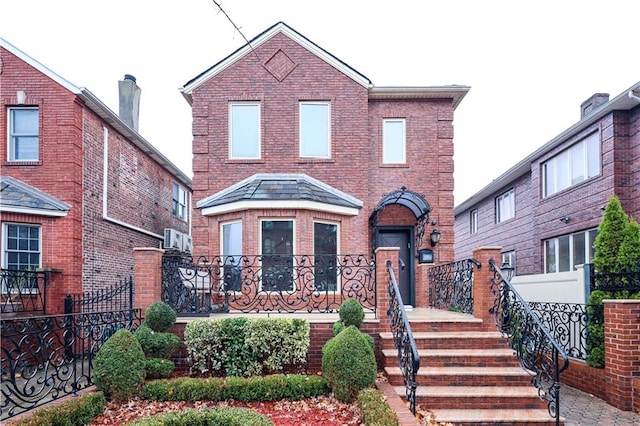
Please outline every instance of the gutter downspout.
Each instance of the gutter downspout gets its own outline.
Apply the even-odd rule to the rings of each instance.
[[[633,91],[634,90],[630,90],[628,93],[628,97],[637,101],[640,102],[640,97],[636,96]]]
[[[108,216],[108,129],[103,126],[103,196],[102,219],[118,225],[156,238],[162,241],[164,240],[164,236],[152,232],[115,219]]]

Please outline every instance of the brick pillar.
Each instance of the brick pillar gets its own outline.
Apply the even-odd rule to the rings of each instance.
[[[636,380],[640,375],[640,300],[603,300],[604,308],[605,344],[605,375],[607,386],[608,403],[624,411],[631,411],[635,405],[633,399],[634,391],[633,386],[640,381]]]
[[[376,309],[378,317],[380,321],[380,332],[391,332],[387,314],[390,304],[390,300],[388,288],[387,260],[391,260],[394,272],[397,280],[398,274],[398,270],[399,248],[395,247],[382,247],[376,249]]]
[[[162,258],[165,250],[155,248],[134,248],[134,257],[135,261],[134,268],[135,301],[134,308],[141,308],[144,313],[149,306],[155,302],[161,300],[162,280]]]
[[[416,282],[415,289],[416,292],[415,297],[415,307],[421,307],[425,308],[429,307],[429,276],[428,278],[429,270],[434,266],[431,264],[417,264]]]
[[[489,311],[494,305],[495,296],[491,291],[491,282],[493,275],[490,269],[489,260],[493,259],[496,264],[500,265],[501,255],[501,247],[482,247],[473,250],[473,258],[481,263],[481,267],[474,270],[473,294],[474,304],[474,316],[483,320],[483,329],[489,331],[495,331],[495,325],[494,320]]]

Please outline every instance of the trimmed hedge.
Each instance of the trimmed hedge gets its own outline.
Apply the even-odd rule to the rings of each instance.
[[[399,420],[396,413],[390,407],[387,402],[383,392],[379,390],[371,388],[368,388],[361,391],[358,395],[357,402],[361,412],[364,424],[368,426],[399,426]]]
[[[330,388],[328,382],[320,376],[310,376],[294,374],[290,375],[275,374],[266,376],[217,378],[180,378],[168,380],[164,379],[147,382],[141,390],[141,395],[144,399],[156,401],[220,401],[230,399],[247,402],[254,401],[275,401],[285,399],[299,400],[303,398],[330,394]]]
[[[35,410],[32,415],[23,419],[8,423],[14,426],[69,426],[86,425],[103,413],[106,403],[106,399],[101,392],[97,392],[84,395],[78,398],[73,399],[48,407]]]
[[[273,422],[268,418],[261,414],[246,408],[236,407],[215,407],[201,410],[188,409],[178,412],[172,412],[155,415],[151,417],[138,420],[128,424],[132,426],[163,426],[167,425],[176,426],[195,426],[199,425],[216,426],[272,426]]]

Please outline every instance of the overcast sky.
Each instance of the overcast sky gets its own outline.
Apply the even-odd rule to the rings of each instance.
[[[458,84],[472,87],[455,112],[455,204],[461,203],[530,153],[578,121],[580,104],[596,92],[610,93],[612,99],[640,80],[640,0],[541,0],[531,1],[503,0],[397,0],[392,2],[373,0],[221,0],[221,7],[241,30],[240,34],[211,0],[0,0],[0,36],[77,86],[87,88],[117,114],[118,110],[117,81],[127,74],[133,74],[142,90],[139,133],[191,177],[191,110],[178,90],[188,81],[244,44],[243,35],[250,39],[281,20],[370,79],[375,86],[433,86]]]

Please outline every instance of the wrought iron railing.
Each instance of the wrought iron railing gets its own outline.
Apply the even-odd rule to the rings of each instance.
[[[543,400],[547,401],[549,414],[555,418],[556,424],[560,425],[560,383],[559,376],[569,365],[568,357],[564,350],[529,306],[516,291],[492,258],[489,262],[493,276],[491,284],[491,290],[495,297],[493,306],[490,310],[497,328],[503,335],[507,337],[510,345],[524,370],[532,376],[532,385],[538,389],[538,396]]]
[[[224,256],[217,255],[209,257],[164,256],[162,268],[162,300],[172,306],[179,315],[194,315],[228,311],[249,312],[319,312],[323,313],[337,312],[344,299],[351,298],[358,300],[365,310],[375,313],[376,300],[375,281],[375,259],[367,255],[297,255],[293,256],[277,255],[252,255]]]
[[[410,406],[411,411],[415,416],[416,410],[416,395],[417,383],[416,378],[420,365],[420,358],[410,325],[399,290],[391,261],[387,261],[387,268],[389,277],[388,284],[388,289],[390,298],[388,314],[391,330],[398,353],[397,354],[400,369],[403,375],[406,392],[406,396]]]
[[[128,309],[133,309],[134,297],[134,291],[133,278],[130,277],[110,286],[100,289],[79,294],[67,295],[65,299],[65,313],[69,313],[103,311],[114,311]]]
[[[593,265],[589,265],[590,288],[591,292],[598,290],[616,292],[625,290],[633,293],[640,292],[640,269],[636,270],[613,273],[608,272],[604,273],[596,272]]]
[[[429,271],[429,306],[439,309],[458,311],[469,314],[473,314],[473,281],[474,267],[480,268],[481,264],[477,261],[473,259],[465,259],[467,260],[458,261],[433,267]]]
[[[46,288],[50,280],[51,271],[14,270],[4,269],[0,269],[0,312],[4,314],[17,313],[46,313]]]
[[[1,319],[0,324],[1,336],[1,376],[0,389],[2,396],[0,404],[0,420],[4,420],[52,401],[77,392],[92,385],[93,360],[104,341],[119,329],[124,328],[134,330],[140,324],[142,313],[140,309],[126,311],[81,313],[77,314]]]

